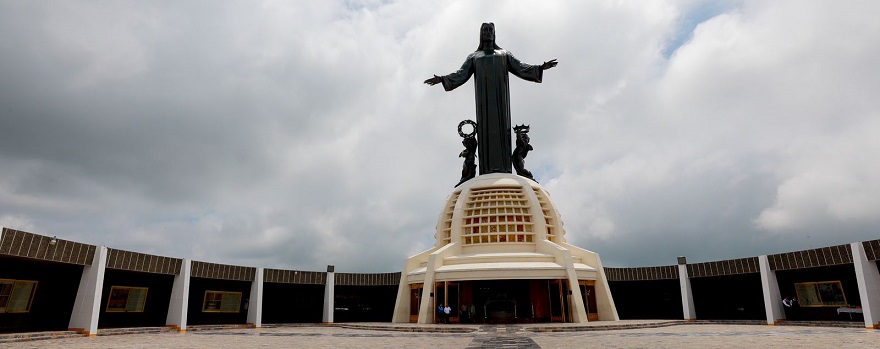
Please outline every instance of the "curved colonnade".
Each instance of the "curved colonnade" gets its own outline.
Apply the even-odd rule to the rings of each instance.
[[[336,273],[332,265],[325,271],[304,271],[228,265],[153,255],[85,244],[3,227],[0,239],[0,332],[19,332],[75,329],[94,337],[101,328],[171,326],[185,332],[188,325],[225,324],[248,324],[259,328],[264,323],[390,321],[402,273]],[[681,257],[677,265],[625,268],[603,267],[620,319],[665,319],[764,320],[771,325],[788,320],[864,321],[865,328],[877,328],[880,324],[880,243],[880,239],[815,249],[736,259],[689,264]],[[785,297],[800,300],[800,307],[786,308],[782,301]]]

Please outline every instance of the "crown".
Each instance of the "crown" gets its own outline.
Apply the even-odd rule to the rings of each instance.
[[[514,127],[513,128],[516,133],[528,133],[530,129],[530,125],[526,125],[524,124],[522,125],[518,125]]]

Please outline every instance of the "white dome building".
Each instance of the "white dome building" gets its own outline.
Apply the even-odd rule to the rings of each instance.
[[[407,259],[403,270],[392,322],[432,323],[438,321],[436,309],[441,304],[450,306],[452,322],[483,322],[498,323],[521,322],[568,322],[581,323],[598,320],[619,320],[598,253],[566,244],[561,220],[546,191],[537,182],[512,174],[494,173],[477,177],[462,184],[450,194],[438,220],[435,247]]]

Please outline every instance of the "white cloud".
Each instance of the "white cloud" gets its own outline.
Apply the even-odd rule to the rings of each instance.
[[[873,225],[880,224],[880,166],[872,159],[880,150],[880,140],[875,135],[880,126],[875,115],[866,118],[865,122],[843,132],[813,139],[789,150],[791,161],[781,168],[786,174],[777,192],[775,204],[762,212],[755,222],[760,227],[769,231],[789,233],[807,229],[818,223],[828,221],[838,225],[869,223]]]
[[[4,215],[0,217],[0,227],[5,227],[17,230],[26,231],[31,231],[37,227],[28,217],[21,215]]]

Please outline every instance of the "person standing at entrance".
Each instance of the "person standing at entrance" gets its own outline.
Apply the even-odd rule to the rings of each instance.
[[[444,309],[443,304],[440,304],[437,309],[436,322],[438,324],[442,323],[443,321],[444,313]]]
[[[449,324],[450,322],[451,307],[448,304],[444,309],[444,315],[445,323]]]
[[[796,298],[792,297],[785,297],[782,302],[784,306],[785,313],[788,320],[795,320],[798,316],[798,306]]]

